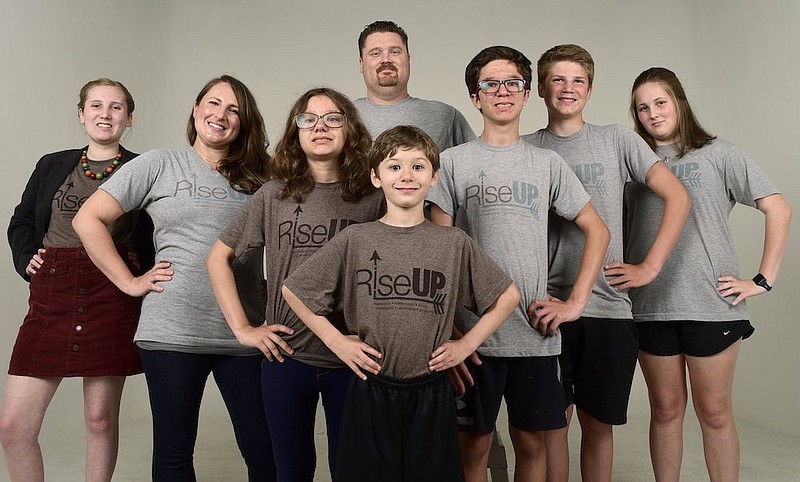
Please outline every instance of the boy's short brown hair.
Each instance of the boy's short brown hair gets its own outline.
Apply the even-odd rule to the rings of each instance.
[[[470,96],[477,96],[479,91],[478,83],[481,69],[494,60],[506,60],[514,65],[525,82],[524,90],[531,90],[532,75],[531,62],[523,53],[511,47],[505,46],[492,46],[482,49],[469,63],[465,69],[465,82],[469,92]]]
[[[439,149],[434,140],[418,127],[406,125],[399,125],[380,134],[375,140],[369,152],[368,157],[371,169],[378,175],[378,165],[386,159],[395,155],[399,149],[416,149],[422,152],[431,164],[435,174],[440,168],[439,155]]]
[[[595,69],[593,58],[587,50],[575,44],[565,44],[555,46],[543,53],[537,63],[537,74],[539,83],[544,83],[553,65],[558,62],[563,61],[570,61],[579,64],[584,70],[586,74],[589,88],[591,88],[593,84]]]

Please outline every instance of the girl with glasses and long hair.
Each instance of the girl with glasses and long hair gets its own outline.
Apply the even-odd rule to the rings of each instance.
[[[370,183],[367,153],[372,140],[350,100],[339,92],[326,88],[314,88],[301,95],[290,111],[283,134],[270,165],[270,181],[264,185],[220,237],[209,255],[208,268],[217,299],[230,326],[240,343],[261,349],[267,359],[262,366],[262,386],[265,410],[270,427],[279,480],[298,482],[313,480],[315,469],[314,426],[317,403],[321,395],[326,417],[329,467],[334,475],[340,421],[345,392],[352,373],[299,319],[284,300],[281,291],[283,280],[317,250],[350,224],[377,220],[385,211],[383,194]],[[237,294],[230,267],[265,247],[267,307],[263,326],[254,327],[248,323]],[[342,321],[341,313],[334,313],[333,318]]]

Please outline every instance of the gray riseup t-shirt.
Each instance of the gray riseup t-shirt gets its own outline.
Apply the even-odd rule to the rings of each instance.
[[[429,220],[412,227],[393,227],[378,221],[352,226],[337,236],[286,279],[286,286],[314,313],[325,316],[342,300],[347,329],[381,353],[381,374],[394,378],[409,379],[429,374],[428,363],[432,352],[451,337],[454,318],[460,306],[482,315],[510,285],[511,281],[489,257],[461,229],[434,225]]]
[[[586,123],[576,134],[568,136],[558,136],[545,128],[522,138],[536,146],[557,152],[574,171],[591,197],[592,204],[609,229],[611,237],[604,264],[623,260],[623,204],[625,183],[634,180],[644,184],[647,172],[660,159],[641,137],[631,130],[619,125],[598,126]],[[548,284],[549,293],[562,300],[568,299],[580,269],[581,256],[585,242],[585,234],[573,223],[557,216],[551,216],[549,235],[550,270]],[[590,297],[582,316],[602,318],[632,319],[631,303],[626,293],[611,287],[601,269],[598,275]]]
[[[419,99],[410,96],[397,103],[389,105],[377,105],[364,98],[356,99],[354,103],[358,110],[360,116],[374,139],[383,132],[398,125],[411,125],[420,128],[434,140],[441,151],[476,138],[474,132],[462,114],[455,108],[447,104],[437,101]]]
[[[736,202],[754,207],[756,200],[779,192],[762,170],[736,146],[724,140],[718,139],[701,148],[691,150],[678,159],[676,145],[661,147],[657,151],[691,196],[692,204],[683,232],[657,278],[648,285],[630,291],[635,321],[668,321],[672,320],[721,321],[743,320],[747,318],[745,303],[731,304],[735,297],[723,298],[717,290],[719,277],[727,275],[738,277],[738,260],[728,224],[729,214]],[[630,237],[627,255],[629,262],[640,263],[653,241],[663,212],[663,201],[645,186],[633,182],[626,193]]]
[[[341,368],[344,364],[299,319],[284,300],[281,290],[284,279],[318,250],[349,225],[375,220],[383,214],[385,205],[382,191],[377,189],[357,202],[345,202],[341,196],[341,183],[316,183],[312,191],[303,195],[303,201],[298,203],[294,198],[277,199],[276,195],[284,185],[283,181],[273,180],[262,186],[253,196],[230,226],[221,234],[220,239],[234,250],[237,259],[244,259],[255,252],[259,254],[264,247],[266,258],[266,281],[267,303],[265,317],[266,323],[287,325],[295,331],[293,335],[281,335],[294,350],[293,358],[304,363],[321,368]],[[330,319],[338,329],[342,329],[340,309]]]
[[[150,292],[144,298],[139,324],[134,340],[142,347],[197,353],[254,354],[259,351],[241,346],[235,338],[224,318],[212,292],[206,264],[208,253],[222,230],[239,212],[250,196],[234,190],[223,176],[208,166],[192,148],[177,151],[165,150],[150,151],[125,164],[101,187],[118,201],[124,210],[144,209],[153,219],[156,261],[170,261],[174,272],[172,281],[161,283],[164,292]],[[242,301],[251,324],[261,324],[265,306],[261,281],[263,277],[262,256],[253,256],[243,264],[235,261],[233,268]]]
[[[501,328],[478,349],[481,354],[502,357],[548,356],[560,354],[561,345],[560,334],[544,337],[530,326],[527,307],[536,300],[547,298],[548,256],[547,248],[548,212],[552,209],[556,214],[570,220],[574,219],[590,199],[574,173],[557,153],[536,147],[521,140],[510,146],[496,147],[477,140],[449,149],[442,153],[438,184],[428,192],[427,200],[455,218],[468,232],[497,264],[510,276],[522,293],[521,302]],[[464,312],[460,320],[468,330],[475,322],[475,316]]]

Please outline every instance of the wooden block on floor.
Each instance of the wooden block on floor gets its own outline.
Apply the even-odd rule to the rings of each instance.
[[[492,445],[490,449],[488,464],[488,468],[491,479],[492,482],[508,482],[508,466],[505,448],[500,435],[496,430],[493,437]]]

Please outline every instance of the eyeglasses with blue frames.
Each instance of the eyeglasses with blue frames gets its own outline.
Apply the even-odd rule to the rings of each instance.
[[[336,112],[331,112],[320,115],[308,112],[304,112],[295,116],[295,122],[298,128],[303,129],[310,129],[315,127],[320,119],[321,119],[326,126],[330,128],[339,128],[343,127],[346,121],[346,116],[344,113]]]
[[[478,83],[478,87],[480,91],[487,94],[499,92],[501,85],[505,86],[506,90],[510,93],[519,93],[523,91],[527,82],[522,79],[508,79],[506,80],[486,80]]]

